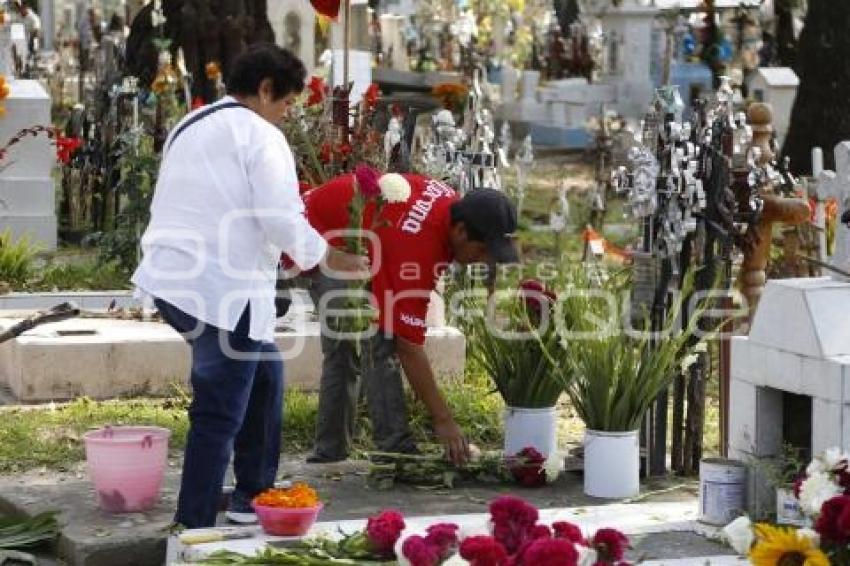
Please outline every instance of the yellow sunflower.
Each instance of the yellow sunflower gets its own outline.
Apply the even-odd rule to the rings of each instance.
[[[794,529],[777,527],[761,524],[755,526],[757,542],[749,554],[749,558],[754,566],[831,566],[828,558],[815,544],[810,538],[799,535]]]

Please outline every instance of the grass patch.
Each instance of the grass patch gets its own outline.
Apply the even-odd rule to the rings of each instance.
[[[24,288],[28,291],[52,291],[56,290],[69,291],[92,290],[118,290],[130,288],[129,276],[114,263],[100,264],[91,258],[79,261],[51,264],[39,270],[36,276],[28,281]]]
[[[85,458],[82,436],[87,431],[106,425],[149,425],[165,427],[172,431],[171,448],[178,451],[184,447],[188,428],[187,408],[190,397],[179,391],[172,397],[161,399],[136,399],[97,401],[84,398],[62,405],[5,408],[0,410],[0,473],[16,473],[39,467],[63,470]],[[472,376],[447,382],[442,389],[460,424],[468,433],[471,441],[483,447],[496,447],[502,442],[501,419],[502,404],[497,395],[489,395],[490,385],[484,376]],[[285,397],[283,436],[283,452],[292,454],[304,452],[312,447],[318,403],[317,393],[289,389]],[[411,397],[409,401],[410,420],[417,442],[432,442],[428,418],[423,406]],[[370,428],[364,411],[359,421],[358,432],[354,448],[356,452],[371,449]]]

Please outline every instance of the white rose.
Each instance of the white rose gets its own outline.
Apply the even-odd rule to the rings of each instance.
[[[814,547],[820,547],[820,535],[815,531],[811,529],[807,528],[803,528],[796,531],[799,538],[805,538],[811,540]]]
[[[577,544],[575,547],[578,553],[578,566],[593,566],[597,561],[597,553],[595,550],[583,545]]]
[[[411,194],[411,187],[407,180],[401,175],[394,173],[388,173],[379,178],[378,183],[384,200],[390,203],[398,203],[407,201]]]
[[[815,516],[819,514],[822,506],[825,502],[842,493],[840,487],[833,482],[828,473],[817,473],[808,477],[803,483],[800,490],[800,505],[803,512],[808,516]]]
[[[729,544],[739,555],[746,556],[749,552],[754,540],[754,535],[752,523],[748,517],[742,516],[732,522],[722,529],[722,535]]]
[[[806,475],[809,477],[827,472],[824,461],[821,457],[815,457],[810,463],[807,467],[806,471]]]

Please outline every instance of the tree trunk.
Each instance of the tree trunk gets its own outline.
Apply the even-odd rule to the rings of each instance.
[[[829,0],[810,0],[805,25],[800,37],[797,68],[800,84],[792,112],[788,135],[782,153],[790,157],[792,170],[797,174],[811,174],[811,149],[816,146],[824,149],[824,163],[826,168],[834,169],[832,148],[839,142],[850,138],[850,58],[850,36],[847,32],[850,27],[850,2]]]

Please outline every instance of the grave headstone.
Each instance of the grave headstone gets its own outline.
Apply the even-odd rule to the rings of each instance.
[[[789,127],[791,112],[799,84],[799,79],[793,70],[787,67],[780,67],[768,68],[762,67],[756,71],[749,83],[749,90],[753,98],[758,102],[770,103],[774,110],[774,126],[776,133],[777,145],[781,147],[783,143]]]
[[[303,61],[309,72],[312,72],[315,66],[315,27],[316,17],[315,12],[308,0],[280,0],[268,3],[267,14],[275,34],[276,43],[292,51]]]
[[[26,235],[33,242],[48,250],[55,249],[57,241],[57,221],[55,213],[55,188],[51,174],[55,161],[55,155],[48,138],[44,135],[28,136],[20,142],[11,147],[0,165],[0,231],[8,229],[17,237]],[[38,81],[26,80],[10,80],[11,93],[4,103],[6,114],[0,121],[0,144],[4,144],[22,130],[37,125],[51,125],[51,100]]]
[[[817,191],[819,200],[825,200],[829,198],[835,198],[838,204],[838,219],[835,237],[835,250],[828,263],[844,271],[850,271],[850,229],[840,221],[842,214],[850,208],[850,141],[845,141],[838,144],[834,150],[836,171],[822,171],[817,179]],[[836,273],[831,273],[832,278],[839,278]]]

